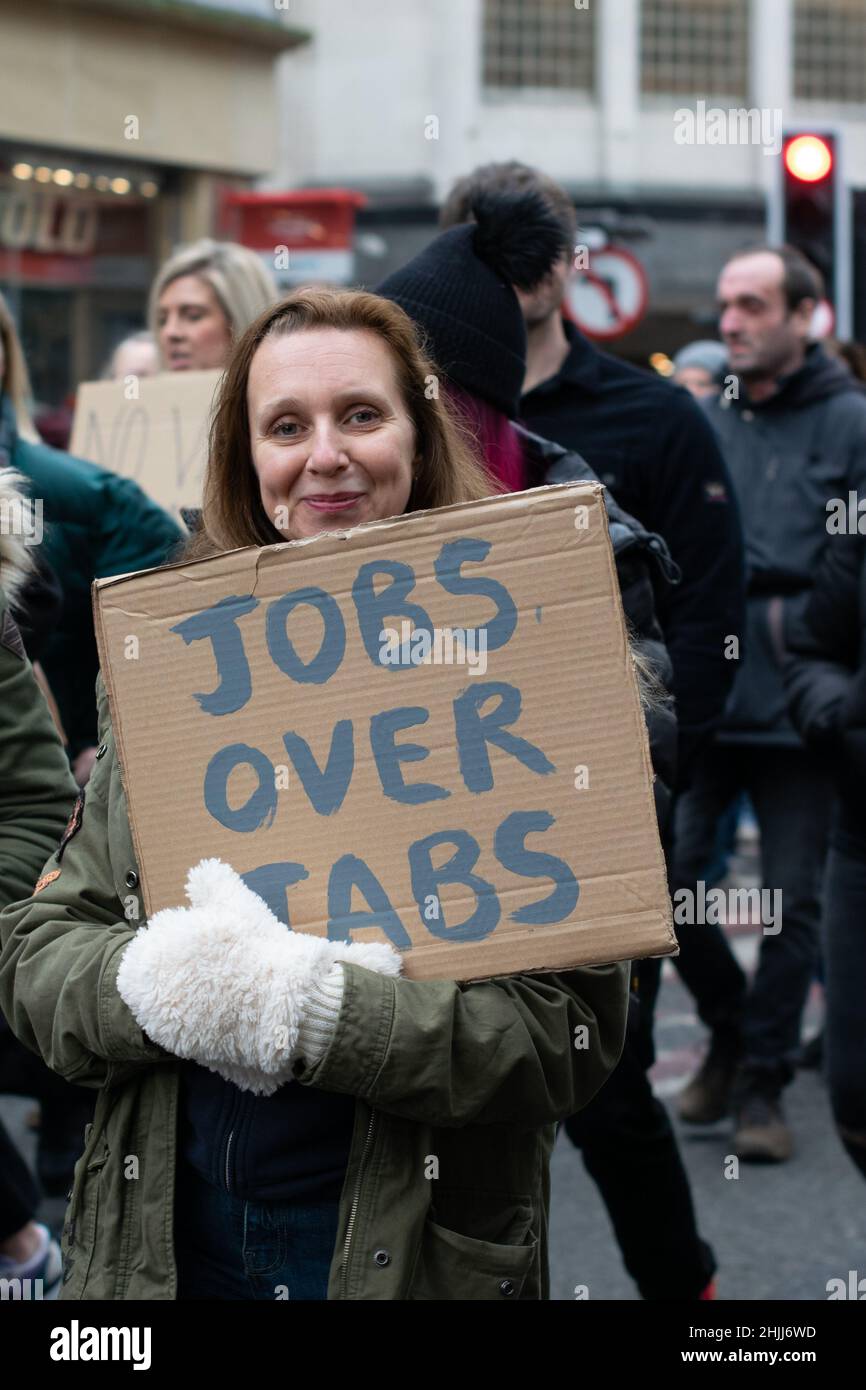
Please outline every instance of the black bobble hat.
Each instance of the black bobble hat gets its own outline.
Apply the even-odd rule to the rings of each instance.
[[[457,385],[488,402],[509,418],[517,417],[526,365],[526,333],[521,310],[512,286],[527,290],[536,286],[567,248],[560,225],[537,192],[477,195],[472,204],[474,221],[446,230],[401,269],[388,276],[375,291],[399,305],[423,329],[433,361]]]

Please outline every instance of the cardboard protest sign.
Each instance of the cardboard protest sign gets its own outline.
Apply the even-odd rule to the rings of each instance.
[[[220,374],[217,370],[163,373],[152,377],[85,383],[78,390],[69,452],[134,480],[151,498],[180,521],[180,507],[200,508],[212,406]]]
[[[389,940],[404,952],[407,977],[471,979],[675,952],[664,864],[655,818],[646,732],[627,640],[601,487],[587,483],[553,486],[383,521],[299,542],[236,550],[208,559],[96,582],[97,632],[147,911],[184,903],[186,871],[205,856],[230,863],[291,928],[340,939]]]

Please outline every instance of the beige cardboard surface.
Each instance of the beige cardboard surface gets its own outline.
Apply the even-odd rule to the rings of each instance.
[[[213,371],[175,372],[117,382],[101,381],[82,384],[78,391],[69,452],[134,480],[153,499],[180,521],[180,507],[200,507],[211,407],[221,372]]]
[[[625,630],[601,487],[588,483],[553,486],[371,524],[304,542],[238,550],[205,560],[96,582],[95,603],[98,637],[148,912],[183,903],[186,872],[204,856],[228,861],[295,930],[358,940],[388,939],[405,951],[407,977],[469,979],[672,953],[677,948],[654,809],[646,734]],[[467,630],[466,644],[448,643],[445,628]]]

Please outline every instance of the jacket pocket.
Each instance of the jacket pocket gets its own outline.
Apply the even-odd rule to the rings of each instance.
[[[82,1155],[76,1166],[71,1199],[63,1229],[61,1243],[63,1266],[63,1279],[60,1296],[63,1300],[81,1298],[87,1281],[96,1243],[100,1191],[102,1171],[110,1156],[108,1146],[104,1139],[95,1152]]]
[[[513,1243],[478,1239],[447,1228],[428,1218],[423,1229],[421,1244],[407,1298],[411,1300],[482,1300],[519,1299],[538,1259],[538,1242],[532,1232],[532,1206],[522,1206],[509,1211],[509,1234]]]
[[[407,1299],[415,1301],[464,1300],[491,1300],[520,1298],[524,1285],[537,1257],[537,1240],[522,1246],[500,1245],[474,1239],[443,1228],[428,1220],[425,1225],[421,1248]]]

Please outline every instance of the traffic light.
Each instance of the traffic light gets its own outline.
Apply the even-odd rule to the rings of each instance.
[[[775,210],[771,208],[770,239],[787,243],[798,249],[818,268],[824,280],[826,297],[834,308],[837,335],[850,335],[851,268],[850,263],[850,209],[842,176],[840,139],[837,133],[821,130],[797,130],[784,132],[781,153],[780,196]]]

